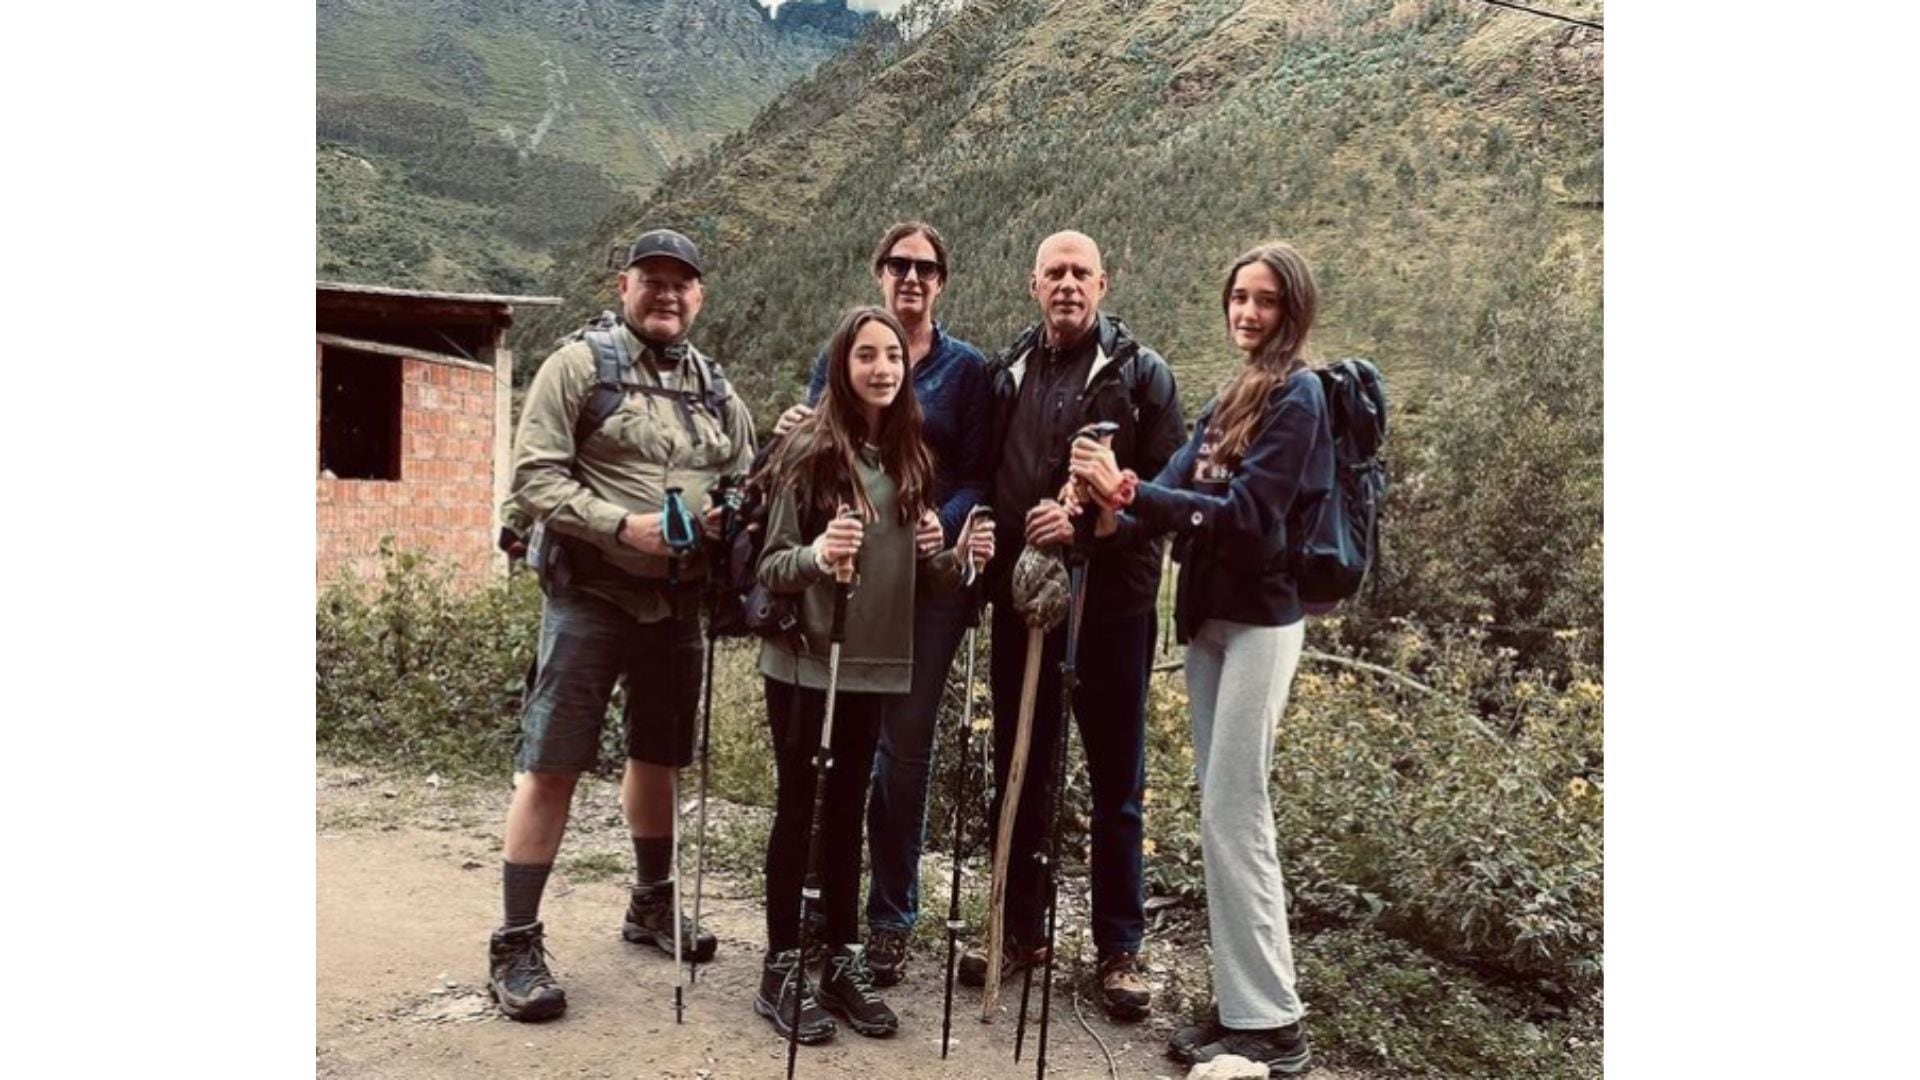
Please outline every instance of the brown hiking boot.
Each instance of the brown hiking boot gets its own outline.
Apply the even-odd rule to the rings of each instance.
[[[865,948],[865,961],[874,986],[884,988],[901,983],[911,935],[903,930],[882,927],[871,929]]]
[[[1000,976],[1003,982],[1022,973],[1029,967],[1044,965],[1048,948],[1043,944],[1027,948],[1010,941],[1004,944]],[[958,978],[961,984],[970,987],[984,987],[988,964],[985,949],[970,949],[960,958]]]
[[[1137,955],[1130,952],[1117,952],[1101,960],[1098,971],[1103,1004],[1109,1016],[1117,1020],[1137,1020],[1146,1017],[1150,1010],[1151,994],[1138,969]]]

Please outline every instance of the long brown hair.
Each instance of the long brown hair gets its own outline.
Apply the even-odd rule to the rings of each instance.
[[[1210,425],[1215,436],[1214,461],[1226,467],[1236,467],[1262,423],[1273,389],[1306,363],[1305,348],[1317,308],[1317,288],[1306,260],[1288,243],[1273,241],[1259,245],[1242,254],[1229,268],[1222,291],[1222,314],[1230,319],[1230,300],[1239,272],[1257,262],[1270,269],[1281,286],[1281,323],[1248,357],[1245,364],[1218,396]]]
[[[911,370],[903,370],[898,394],[880,415],[877,431],[869,431],[865,415],[851,382],[850,361],[855,336],[866,323],[878,321],[886,326],[900,341],[904,359],[908,339],[904,327],[891,313],[877,306],[855,307],[842,318],[827,347],[827,377],[825,391],[813,414],[794,428],[774,451],[770,474],[775,485],[794,485],[802,507],[820,518],[831,517],[843,503],[854,507],[866,521],[877,515],[853,462],[863,443],[878,447],[882,469],[895,480],[899,521],[907,526],[915,523],[932,502],[933,459],[922,435],[922,413],[914,394]]]

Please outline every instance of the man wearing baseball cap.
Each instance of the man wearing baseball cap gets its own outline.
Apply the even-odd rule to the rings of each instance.
[[[526,397],[515,443],[511,503],[519,519],[544,525],[538,560],[543,598],[536,672],[523,709],[515,791],[507,818],[504,859],[504,921],[490,942],[490,991],[506,1017],[542,1020],[565,1012],[566,997],[547,965],[538,905],[566,827],[577,777],[598,763],[603,722],[615,683],[626,679],[622,807],[634,846],[637,872],[622,937],[673,954],[674,918],[680,917],[683,958],[710,960],[717,942],[674,911],[671,854],[675,771],[690,762],[703,660],[696,597],[706,569],[702,546],[676,558],[662,529],[667,490],[677,487],[696,503],[721,475],[745,470],[754,452],[751,417],[714,362],[685,340],[705,300],[701,254],[690,239],[670,229],[654,229],[634,240],[617,275],[618,311],[605,313],[543,361]]]

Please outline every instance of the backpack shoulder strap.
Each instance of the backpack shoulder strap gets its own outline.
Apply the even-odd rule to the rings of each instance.
[[[622,374],[631,364],[632,359],[621,336],[600,320],[587,328],[582,335],[593,351],[596,373],[594,386],[576,418],[574,440],[576,450],[615,413],[626,398],[627,389],[622,383]]]
[[[713,418],[724,426],[726,419],[726,403],[733,395],[732,387],[726,377],[722,366],[697,348],[689,346],[689,350],[693,356],[703,384],[702,397],[707,410]]]

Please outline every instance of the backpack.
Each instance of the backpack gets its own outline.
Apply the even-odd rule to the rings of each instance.
[[[621,376],[634,362],[623,335],[616,333],[620,320],[613,311],[605,311],[563,341],[585,341],[591,346],[595,364],[595,383],[575,418],[573,430],[575,451],[619,409],[631,392],[675,400],[690,438],[700,438],[690,410],[700,408],[721,424],[725,423],[727,401],[734,393],[720,366],[691,345],[687,347],[699,375],[700,389],[671,390],[661,386],[624,384]],[[573,571],[605,575],[612,573],[603,559],[587,545],[568,542],[566,538],[549,532],[543,521],[535,522],[526,539],[526,565],[540,573],[543,586],[561,584],[575,575],[562,565],[574,562]],[[505,550],[510,539],[504,529],[500,543]],[[568,553],[562,560],[554,558],[563,547]]]
[[[634,362],[623,335],[616,333],[620,320],[612,311],[605,311],[568,340],[585,340],[593,350],[597,378],[589,397],[583,402],[573,430],[576,449],[618,410],[631,392],[675,400],[689,434],[697,437],[691,411],[696,406],[724,425],[726,417],[726,402],[733,392],[720,367],[697,349],[687,346],[702,384],[699,390],[687,388],[675,390],[649,385],[632,386],[623,383],[620,376]]]
[[[1326,398],[1335,462],[1335,478],[1331,488],[1311,510],[1290,555],[1300,599],[1318,614],[1357,594],[1377,556],[1379,518],[1386,487],[1386,470],[1378,455],[1387,429],[1387,403],[1382,376],[1375,365],[1364,359],[1345,359],[1317,371]]]
[[[775,593],[759,582],[758,568],[764,549],[773,493],[766,465],[778,440],[773,440],[757,453],[745,477],[728,477],[710,493],[728,509],[723,515],[722,533],[709,568],[709,582],[714,590],[710,610],[710,631],[715,637],[742,638],[751,636],[792,641],[801,638],[800,596]]]

